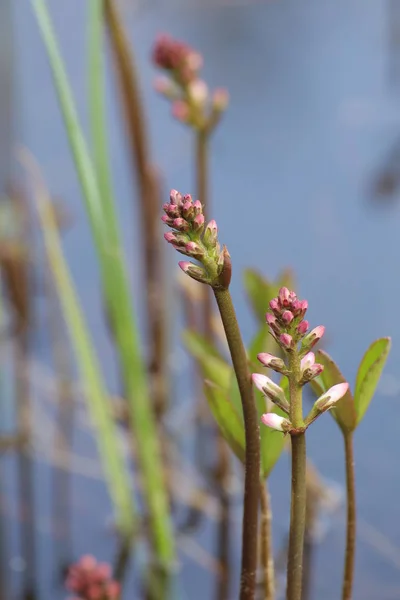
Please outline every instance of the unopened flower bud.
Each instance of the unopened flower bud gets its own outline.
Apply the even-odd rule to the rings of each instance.
[[[279,303],[277,299],[275,298],[269,302],[269,305],[272,311],[279,311],[280,309]]]
[[[288,306],[290,303],[290,292],[287,287],[281,287],[279,291],[278,297],[280,302],[283,307]]]
[[[204,251],[202,247],[198,244],[195,242],[191,241],[186,244],[185,248],[187,255],[188,255],[196,259],[201,259],[204,255]]]
[[[217,240],[218,233],[218,229],[217,224],[215,220],[211,220],[207,225],[205,230],[204,233],[204,244],[210,247],[214,247]]]
[[[287,350],[289,350],[292,348],[292,344],[293,340],[292,336],[288,334],[283,334],[279,336],[279,341],[282,346]]]
[[[193,217],[194,213],[193,205],[191,201],[185,201],[182,205],[181,210],[182,214],[185,219],[189,220]]]
[[[173,227],[179,231],[185,232],[189,230],[189,225],[183,218],[179,217],[175,219],[174,218],[172,225]]]
[[[202,267],[193,264],[193,263],[186,261],[181,261],[178,263],[181,270],[192,278],[202,283],[208,283],[207,279],[207,275],[205,271]]]
[[[172,232],[168,232],[164,233],[164,239],[169,243],[176,243],[176,238],[174,233]]]
[[[197,214],[193,220],[192,223],[193,230],[198,232],[203,228],[205,219],[203,214]]]
[[[220,112],[224,111],[227,107],[229,102],[229,93],[226,89],[222,88],[217,88],[213,94],[212,103],[214,110]]]
[[[309,353],[305,355],[301,361],[301,375],[300,384],[304,385],[319,375],[323,371],[324,367],[320,364],[315,362],[315,356],[313,352],[309,352]]]
[[[259,353],[257,356],[258,360],[266,367],[272,369],[277,372],[282,373],[286,373],[287,371],[286,366],[283,360],[271,354],[267,353]]]
[[[271,380],[270,378],[261,374],[255,373],[251,375],[254,384],[263,394],[269,398],[278,406],[283,410],[289,414],[289,405],[284,392],[282,388]]]
[[[232,268],[231,257],[229,252],[225,244],[218,258],[218,286],[224,289],[228,289],[231,281],[232,272]]]
[[[176,190],[174,189],[172,189],[170,193],[170,203],[179,206],[182,202],[182,194]]]
[[[172,115],[178,120],[184,123],[187,123],[189,119],[190,115],[190,110],[188,104],[182,100],[177,100],[172,103]]]
[[[201,200],[196,200],[193,204],[194,211],[196,215],[200,215],[202,212],[202,205],[200,201]],[[203,221],[204,223],[204,219],[203,217]]]
[[[308,329],[309,325],[309,322],[305,320],[300,322],[297,329],[300,334],[302,335],[306,333]]]
[[[295,300],[292,305],[292,310],[295,316],[299,316],[303,317],[304,316],[306,312],[308,307],[308,303],[307,300]]]
[[[282,314],[282,320],[283,320],[285,324],[290,324],[291,322],[294,318],[293,314],[289,310],[285,310]]]
[[[318,326],[303,338],[302,343],[301,349],[303,352],[312,349],[319,340],[323,337],[325,330],[325,326]]]
[[[208,88],[205,82],[201,79],[197,79],[193,81],[188,85],[188,93],[194,103],[200,106],[204,105],[208,97]]]
[[[274,413],[266,413],[261,416],[261,420],[263,424],[269,427],[278,431],[286,433],[290,430],[292,426],[290,422],[286,419]]]
[[[349,388],[349,383],[345,382],[333,386],[326,392],[316,401],[314,406],[321,412],[324,412],[333,408],[336,403],[346,394]]]
[[[173,100],[179,97],[179,90],[170,78],[162,76],[158,76],[154,81],[154,89],[159,93],[169,99]]]

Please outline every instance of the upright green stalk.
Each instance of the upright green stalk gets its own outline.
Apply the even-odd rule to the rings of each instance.
[[[33,0],[33,4],[48,54],[60,103],[91,223],[98,252],[106,304],[109,313],[131,415],[131,422],[135,438],[139,463],[143,477],[144,494],[150,517],[150,526],[153,543],[158,560],[164,566],[170,565],[175,556],[175,544],[161,464],[160,447],[150,402],[146,375],[140,350],[140,342],[132,310],[132,302],[118,228],[110,227],[104,209],[96,176],[78,120],[70,88],[46,4],[44,0]],[[107,196],[108,208],[117,222],[113,198]]]
[[[261,521],[261,560],[263,572],[264,594],[264,600],[275,600],[275,585],[274,562],[272,546],[272,536],[271,525],[272,519],[270,497],[266,482],[261,481],[260,486]]]
[[[352,594],[354,575],[356,537],[356,507],[355,484],[354,459],[353,436],[353,432],[351,431],[344,434],[346,472],[347,504],[347,523],[346,548],[342,594],[342,600],[351,600]]]
[[[220,313],[226,336],[241,396],[244,420],[246,446],[244,503],[242,541],[241,583],[240,592],[240,600],[253,600],[255,593],[257,562],[258,506],[259,496],[260,450],[258,416],[254,400],[247,357],[242,339],[230,293],[228,289],[213,289]]]
[[[112,231],[113,238],[118,235],[118,226],[113,205],[113,195],[108,148],[105,107],[104,61],[103,38],[104,0],[89,0],[88,59],[89,105],[93,162],[98,183],[98,187],[101,197],[103,213],[108,226]]]
[[[291,510],[287,575],[287,600],[301,600],[302,584],[303,554],[306,511],[306,447],[305,432],[300,430],[303,426],[302,401],[302,389],[300,383],[300,359],[296,348],[289,355],[289,369],[290,419],[294,430],[291,434],[292,454],[291,499]]]

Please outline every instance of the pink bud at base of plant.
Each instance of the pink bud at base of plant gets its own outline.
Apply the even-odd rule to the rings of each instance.
[[[208,283],[207,278],[206,272],[200,267],[188,261],[181,261],[178,263],[182,271],[188,275],[193,279],[201,283]]]
[[[320,412],[324,412],[333,408],[336,403],[346,394],[349,388],[349,383],[345,382],[333,386],[326,392],[315,402],[315,406]]]
[[[282,417],[274,413],[266,413],[261,416],[261,420],[263,424],[271,428],[284,433],[288,431],[291,427],[290,422]]]
[[[289,412],[289,405],[286,398],[285,394],[283,390],[280,386],[276,384],[268,377],[262,374],[254,373],[252,376],[252,380],[255,386],[260,390],[262,394],[269,398],[286,412]]]
[[[268,368],[270,368],[280,373],[286,372],[286,366],[283,360],[279,358],[268,353],[258,353],[257,357],[261,364]]]

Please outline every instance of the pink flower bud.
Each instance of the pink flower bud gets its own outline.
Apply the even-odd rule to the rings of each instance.
[[[200,106],[204,105],[208,97],[208,88],[205,82],[201,79],[197,79],[193,81],[188,85],[188,91],[189,95],[194,103]]]
[[[200,215],[202,212],[202,205],[200,201],[198,200],[197,200],[193,203],[193,207],[196,215]],[[203,218],[203,223],[204,221],[204,216]]]
[[[315,403],[315,407],[321,412],[327,411],[334,407],[335,403],[337,403],[347,392],[349,388],[349,383],[345,382],[333,386],[318,399]]]
[[[254,384],[261,392],[261,393],[269,398],[276,404],[280,407],[287,412],[289,412],[289,406],[285,394],[283,390],[280,386],[276,384],[268,377],[262,374],[254,373],[252,376],[252,380]]]
[[[282,334],[281,336],[280,334],[279,340],[281,344],[284,348],[288,350],[291,349],[293,340],[292,336],[288,334]]]
[[[308,303],[307,300],[299,301],[301,300],[295,300],[292,305],[292,310],[295,316],[299,316],[304,317],[308,307]]]
[[[276,317],[270,314],[271,313],[266,313],[266,321],[269,326],[271,331],[275,334],[279,334],[280,330]]]
[[[290,303],[290,293],[287,287],[281,287],[279,291],[278,297],[280,302],[283,307],[288,306]]]
[[[323,337],[325,331],[325,327],[323,326],[318,326],[315,328],[303,338],[302,343],[302,349],[304,350],[305,349],[309,350],[314,347],[317,342]]]
[[[282,320],[283,320],[285,324],[289,324],[294,318],[293,314],[288,310],[285,310],[282,314]]]
[[[279,304],[278,299],[274,298],[269,303],[269,305],[272,311],[280,311],[280,307]]]
[[[189,230],[189,225],[183,218],[179,217],[175,219],[174,218],[172,225],[173,227],[179,231],[180,231],[184,232]]]
[[[291,423],[286,419],[274,413],[267,413],[262,415],[261,420],[263,424],[271,428],[281,432],[287,432],[291,427]]]
[[[205,219],[203,214],[197,214],[192,222],[192,226],[194,231],[198,231],[201,230],[204,225],[204,223]]]
[[[309,322],[305,320],[299,323],[298,328],[297,328],[299,333],[303,335],[304,334],[307,332],[309,326]]]
[[[164,232],[164,239],[169,243],[176,243],[176,238],[174,233],[170,232],[166,232],[165,234]]]
[[[174,189],[173,188],[170,192],[170,203],[173,204],[177,205],[179,206],[182,202],[182,194],[176,190]]]
[[[204,255],[204,251],[202,247],[198,244],[195,242],[191,241],[186,244],[185,249],[187,254],[192,257],[198,259],[200,258]]]
[[[177,100],[172,103],[172,115],[178,120],[184,123],[188,122],[188,120],[190,116],[190,110],[188,104],[182,100]]]
[[[216,111],[220,112],[224,111],[227,107],[229,102],[229,91],[224,88],[217,88],[213,94],[212,103],[213,107]]]
[[[182,205],[181,210],[182,216],[187,220],[191,220],[192,216],[193,218],[194,212],[193,205],[191,201],[185,201]]]
[[[309,352],[301,359],[300,368],[301,366],[301,371],[304,371],[306,369],[310,368],[315,362],[315,356],[313,352]]]
[[[217,242],[218,230],[217,224],[215,220],[211,220],[207,225],[205,230],[204,233],[204,243],[208,246],[210,247],[215,246],[216,242]]]
[[[286,367],[284,361],[281,359],[268,353],[259,353],[257,356],[258,359],[265,367],[270,368],[280,373],[286,372]]]
[[[165,215],[163,215],[161,218],[162,221],[166,224],[172,226],[173,222],[173,218],[172,220],[169,216]]]
[[[207,275],[204,269],[190,262],[186,261],[181,261],[178,263],[181,270],[192,278],[202,283],[208,283],[207,279]]]

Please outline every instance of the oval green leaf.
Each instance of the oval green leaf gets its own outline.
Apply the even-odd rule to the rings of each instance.
[[[366,352],[360,364],[357,375],[354,400],[357,417],[357,424],[362,420],[374,394],[391,347],[391,341],[390,337],[384,337],[373,342]]]
[[[217,424],[222,435],[227,442],[231,449],[240,461],[244,464],[245,456],[245,435],[243,422],[229,400],[224,390],[209,380],[205,380],[204,385],[205,394],[213,416]]]
[[[320,376],[311,382],[311,386],[316,395],[319,396],[328,390],[332,386],[346,381],[339,368],[331,357],[324,350],[319,350],[316,354],[316,361],[324,366],[324,370]],[[337,402],[336,406],[330,412],[344,433],[352,432],[356,427],[357,422],[354,398],[353,398],[350,388],[343,398]]]

